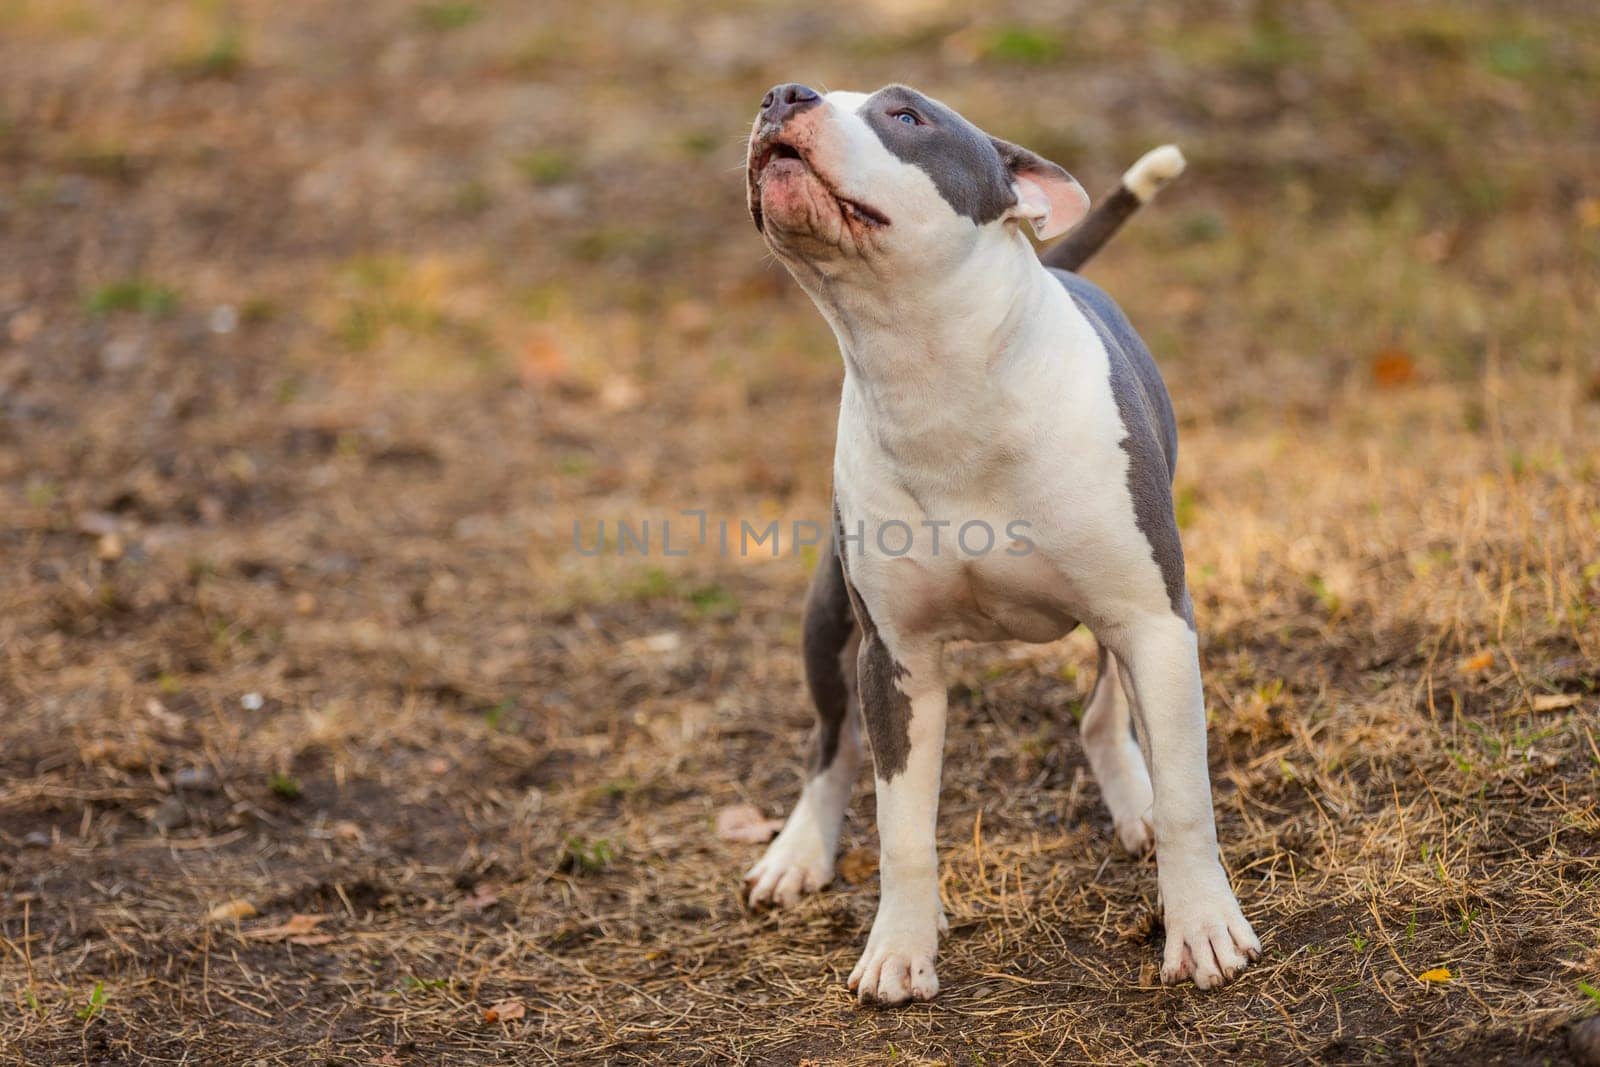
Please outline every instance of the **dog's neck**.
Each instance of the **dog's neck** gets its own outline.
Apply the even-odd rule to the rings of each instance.
[[[847,418],[860,421],[910,479],[922,468],[947,480],[964,468],[985,466],[989,452],[1003,440],[1012,404],[1006,397],[1014,382],[1027,378],[1029,366],[1044,355],[1037,331],[1051,318],[1044,308],[1062,295],[1025,238],[1014,232],[988,235],[959,264],[912,284],[875,279],[875,284],[856,284],[848,274],[795,273],[835,331],[846,367],[842,403]]]
[[[1025,349],[1039,303],[1052,295],[1051,281],[1028,242],[1014,231],[984,235],[958,264],[902,282],[879,275],[857,280],[853,272],[802,267],[794,272],[835,332],[846,367],[846,388],[860,390],[864,401],[891,418],[898,400],[936,386],[940,392],[977,385],[992,374],[996,367]]]

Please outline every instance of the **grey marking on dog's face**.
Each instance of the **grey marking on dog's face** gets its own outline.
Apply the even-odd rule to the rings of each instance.
[[[996,220],[1017,203],[1012,177],[1002,157],[998,142],[953,110],[905,86],[891,85],[871,95],[857,112],[892,154],[927,173],[943,198],[956,213],[981,224]]]
[[[847,551],[842,537],[842,522],[835,506],[835,537],[844,584],[862,634],[858,656],[858,700],[870,739],[876,775],[886,782],[905,770],[909,759],[911,707],[909,698],[897,683],[910,673],[892,657],[863,601],[849,580]]]
[[[1075,275],[1052,270],[1095,330],[1108,354],[1111,388],[1126,434],[1120,444],[1129,458],[1127,481],[1137,523],[1160,570],[1173,612],[1194,628],[1193,604],[1186,587],[1184,558],[1173,509],[1171,485],[1176,459],[1176,428],[1168,396],[1152,358],[1114,302],[1103,291]]]
[[[840,656],[854,631],[855,622],[841,563],[830,538],[812,582],[805,609],[802,646],[806,679],[818,717],[818,729],[809,761],[808,772],[813,775],[826,771],[837,755],[840,734],[849,706],[849,689]]]
[[[891,85],[871,95],[857,112],[895,157],[926,172],[952,211],[981,225],[997,220],[1018,203],[1013,180],[1024,170],[1071,180],[1066,170],[1025,148],[987,134],[952,109],[907,86]]]

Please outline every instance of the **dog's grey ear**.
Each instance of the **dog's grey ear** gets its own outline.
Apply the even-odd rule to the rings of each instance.
[[[1028,219],[1040,240],[1048,240],[1060,235],[1078,223],[1088,211],[1090,201],[1082,186],[1063,168],[1023,147],[992,137],[990,138],[1012,178],[1018,202],[1006,216]]]

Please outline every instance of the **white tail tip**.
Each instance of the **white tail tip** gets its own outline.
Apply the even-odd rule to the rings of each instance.
[[[1182,173],[1186,165],[1185,157],[1176,145],[1168,144],[1153,149],[1141,156],[1125,173],[1122,180],[1123,185],[1138,198],[1141,203],[1149,201],[1163,186]]]

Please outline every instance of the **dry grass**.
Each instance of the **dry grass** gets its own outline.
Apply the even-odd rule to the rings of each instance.
[[[1600,147],[1593,138],[1600,44],[1585,6],[1460,4],[1127,6],[1060,16],[1007,4],[978,22],[939,1],[867,4],[833,29],[790,6],[560,5],[560,20],[503,3],[143,5],[17,0],[0,8],[0,1061],[20,1063],[935,1062],[1564,1062],[1564,1032],[1600,986],[1600,285]],[[1268,945],[1264,962],[1220,995],[1157,986],[1153,869],[1119,855],[1070,722],[1090,678],[1088,643],[958,650],[941,838],[949,919],[938,1003],[889,1013],[857,1010],[842,987],[876,904],[870,873],[781,915],[745,913],[736,886],[757,850],[716,840],[714,813],[739,801],[779,813],[793,800],[808,719],[795,653],[806,559],[582,557],[571,551],[571,523],[671,517],[684,506],[758,523],[824,516],[838,363],[824,325],[762,251],[742,211],[738,136],[764,87],[794,77],[840,86],[906,80],[941,94],[988,127],[1057,155],[1098,191],[1140,147],[1181,139],[1196,169],[1093,266],[1152,342],[1177,400],[1184,442],[1178,494],[1201,626],[1221,839],[1245,909]],[[866,781],[845,847],[874,844]],[[325,917],[305,937],[259,937],[297,914]],[[526,1014],[491,1024],[483,1010],[509,999]],[[233,899],[259,914],[206,921]]]

